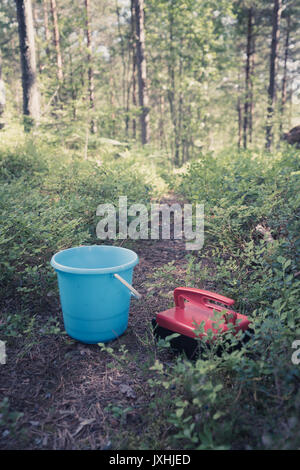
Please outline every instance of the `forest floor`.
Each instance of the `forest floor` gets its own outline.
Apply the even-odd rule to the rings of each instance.
[[[170,263],[177,268],[173,289],[181,276],[184,283],[185,255],[184,240],[160,240],[125,241],[123,245],[135,250],[139,256],[139,262],[134,271],[133,285],[142,295],[142,300],[132,300],[128,328],[122,336],[107,345],[112,350],[103,350],[97,345],[87,345],[74,340],[64,333],[62,317],[58,298],[51,298],[51,307],[39,315],[37,320],[43,333],[43,323],[49,315],[56,315],[59,320],[60,334],[40,334],[37,338],[31,331],[27,331],[27,341],[14,341],[14,347],[7,347],[7,364],[1,368],[1,395],[5,395],[15,411],[5,417],[7,425],[1,428],[1,448],[10,449],[112,449],[163,448],[164,436],[168,433],[169,425],[161,423],[150,406],[155,394],[147,384],[147,380],[151,375],[150,367],[158,356],[161,361],[172,361],[175,355],[168,349],[158,350],[153,338],[151,322],[156,313],[172,305],[172,290],[168,292],[160,278],[152,278],[158,270]],[[172,197],[163,202],[173,203]]]
[[[0,340],[5,342],[6,364],[0,356],[0,449],[105,449],[109,450],[230,449],[299,449],[300,370],[294,355],[294,342],[300,334],[299,301],[299,154],[285,148],[272,156],[266,153],[225,151],[220,155],[205,154],[188,167],[175,172],[137,149],[123,158],[115,157],[115,150],[103,151],[103,166],[84,160],[67,147],[62,147],[62,159],[57,159],[57,143],[49,145],[43,134],[35,141],[8,134],[0,149],[1,253],[0,291],[1,297]],[[49,262],[55,252],[73,246],[98,243],[95,234],[96,219],[94,210],[100,202],[111,201],[117,205],[118,194],[126,194],[131,203],[138,201],[146,205],[155,199],[163,203],[205,202],[205,244],[203,250],[187,251],[184,240],[117,240],[108,242],[134,250],[139,255],[139,263],[134,270],[133,285],[143,295],[141,300],[132,299],[127,330],[117,339],[104,345],[87,345],[70,338],[64,328],[56,275]],[[221,358],[209,348],[204,361],[186,361],[174,354],[166,341],[155,341],[151,322],[157,313],[174,305],[173,290],[179,286],[192,286],[218,292],[236,300],[238,312],[249,315],[256,334],[245,347],[231,354],[223,337],[219,342],[225,353]],[[258,230],[259,223],[265,230],[265,235]],[[20,146],[10,145],[20,139]]]

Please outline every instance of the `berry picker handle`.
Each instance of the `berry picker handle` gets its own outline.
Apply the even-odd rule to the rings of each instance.
[[[208,301],[210,300],[221,303],[227,306],[231,306],[234,304],[234,300],[226,297],[219,294],[208,291],[195,288],[179,287],[174,290],[174,299],[176,307],[184,308],[185,299],[190,302],[196,305],[204,307],[213,309],[217,311],[221,311],[224,309],[220,306],[214,304]],[[229,319],[229,315],[233,315],[232,321],[235,322],[237,315],[235,312],[229,313],[226,316],[226,323]]]
[[[208,300],[212,300],[221,303],[225,305],[230,306],[234,304],[234,300],[226,297],[219,294],[208,291],[195,288],[179,287],[174,290],[174,295],[175,305],[184,308],[184,299],[185,299],[195,304],[207,306],[209,307],[214,305],[206,302]]]

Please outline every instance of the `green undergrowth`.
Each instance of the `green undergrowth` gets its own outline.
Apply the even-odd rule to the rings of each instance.
[[[212,155],[202,156],[176,175],[174,188],[186,201],[205,204],[205,240],[203,250],[187,253],[179,268],[173,261],[156,270],[146,281],[147,295],[169,299],[169,307],[173,305],[171,293],[175,285],[183,285],[215,291],[234,299],[236,310],[249,316],[253,332],[247,343],[241,346],[238,337],[228,333],[227,338],[219,337],[209,349],[201,340],[202,354],[197,360],[191,361],[180,355],[166,361],[163,355],[153,353],[153,348],[148,347],[152,362],[145,373],[151,404],[143,410],[145,426],[151,426],[151,435],[161,433],[163,448],[184,449],[296,449],[300,446],[299,420],[300,412],[300,308],[300,269],[299,265],[300,167],[299,152],[291,150],[274,154],[229,153],[217,156]],[[135,439],[135,430],[129,427],[127,431],[127,447],[147,448],[156,444],[145,432]],[[158,349],[164,347],[161,340]],[[235,344],[241,347],[231,350]],[[171,347],[167,340],[165,347]]]
[[[36,310],[51,293],[57,289],[55,275],[50,265],[51,256],[59,250],[83,244],[104,243],[96,237],[96,226],[100,219],[96,214],[97,205],[105,203],[113,204],[118,211],[119,196],[127,196],[128,205],[135,203],[150,204],[151,198],[157,198],[165,188],[165,183],[155,172],[155,163],[149,164],[145,172],[146,156],[133,150],[99,140],[98,146],[87,158],[83,158],[82,151],[57,144],[57,140],[54,135],[38,133],[30,137],[8,130],[7,134],[3,133],[0,148],[0,220],[1,227],[0,242],[0,294],[3,301],[13,302],[13,308],[26,308],[29,302],[31,309]],[[117,154],[115,147],[122,149],[121,155]],[[108,240],[108,243],[120,243]]]
[[[300,237],[300,151],[286,150],[275,154],[251,153],[226,153],[218,156],[206,155],[191,163],[177,178],[175,187],[189,202],[205,204],[205,241],[202,251],[187,253],[185,269],[185,285],[213,290],[236,300],[236,310],[248,315],[251,320],[254,336],[240,350],[229,352],[225,343],[222,357],[212,354],[195,362],[180,359],[171,366],[156,361],[157,378],[153,385],[169,394],[168,420],[173,426],[170,441],[175,445],[190,449],[290,449],[299,448],[300,442],[299,424],[300,398],[300,364],[296,341],[300,339],[300,272],[299,259]],[[160,281],[165,290],[182,283],[182,276],[177,267],[170,263],[160,272]]]
[[[166,187],[163,176],[177,196],[188,202],[205,204],[205,236],[203,250],[187,252],[180,264],[172,261],[148,274],[145,285],[148,301],[154,295],[173,306],[171,291],[179,284],[218,292],[234,299],[236,310],[250,317],[254,334],[244,346],[233,351],[228,348],[240,339],[229,332],[227,338],[219,338],[213,347],[205,349],[201,357],[193,362],[169,352],[169,341],[154,342],[150,334],[137,338],[143,352],[135,355],[128,349],[113,347],[105,347],[99,354],[107,355],[107,367],[118,367],[121,373],[132,367],[134,385],[126,393],[138,395],[140,391],[143,398],[124,405],[115,401],[104,412],[108,420],[111,415],[119,428],[106,429],[114,448],[213,449],[295,449],[300,447],[299,419],[300,413],[300,366],[295,341],[300,339],[300,269],[299,265],[300,231],[300,151],[287,149],[273,153],[251,152],[224,152],[218,155],[202,155],[179,171],[172,172],[159,153],[139,149],[130,144],[92,140],[88,145],[88,152],[70,143],[58,145],[55,136],[40,134],[29,139],[22,136],[18,142],[8,139],[0,144],[0,201],[1,206],[0,265],[0,292],[2,300],[1,339],[12,341],[24,336],[27,350],[44,335],[64,333],[57,319],[58,298],[56,278],[48,262],[56,251],[72,246],[100,242],[96,237],[96,207],[103,202],[117,204],[120,195],[127,195],[129,204],[138,202],[148,205],[153,198],[159,199]],[[38,315],[44,311],[48,304],[48,320],[41,329]],[[10,420],[7,403],[2,402],[6,420]],[[223,355],[216,355],[217,346],[221,348]]]

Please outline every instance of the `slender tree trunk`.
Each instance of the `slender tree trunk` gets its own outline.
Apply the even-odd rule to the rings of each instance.
[[[34,29],[36,32],[36,37],[38,38],[37,30],[38,26],[38,13],[35,2],[32,4],[33,24]],[[43,69],[40,57],[40,49],[38,39],[36,42],[36,57],[37,67],[39,71],[40,75],[42,73],[42,69]]]
[[[94,90],[94,74],[92,62],[92,50],[91,39],[90,16],[90,0],[85,0],[86,25],[87,50],[88,52],[87,56],[88,66],[88,76],[89,90],[89,94],[90,108],[93,115],[95,107]],[[90,122],[91,133],[95,133],[97,131],[96,124],[93,116]]]
[[[179,93],[178,114],[178,141],[179,145],[178,152],[178,159],[179,161],[180,148],[181,146],[181,153],[182,151],[181,159],[181,163],[183,163],[184,159],[184,154],[183,156],[184,148],[182,132],[183,122],[182,124],[183,118],[183,94],[182,90],[183,68],[183,61],[181,56],[180,55],[179,62]]]
[[[134,113],[136,112],[137,102],[137,92],[136,88],[137,76],[136,78],[137,73],[136,71],[137,67],[136,46],[136,33],[135,26],[136,22],[135,17],[135,4],[134,0],[131,0],[131,34],[132,56],[132,102],[134,109]],[[133,115],[132,122],[132,134],[134,139],[136,139],[136,120],[135,115]]]
[[[289,102],[289,106],[288,123],[288,129],[290,129],[292,125],[293,107],[294,107],[293,105],[294,87],[294,83],[293,79],[291,80],[290,81],[290,85],[289,87],[290,91],[288,97],[287,97]]]
[[[34,32],[31,0],[16,0],[18,26],[22,74],[23,102],[24,125],[25,130],[29,130],[32,125],[38,121],[40,113],[40,105],[37,81]]]
[[[74,84],[73,64],[73,63],[71,51],[70,53],[69,51],[70,72],[70,79],[71,91],[72,101],[73,115],[73,119],[75,120],[77,115],[76,102],[77,95],[76,88]]]
[[[251,57],[252,35],[252,26],[253,11],[252,7],[248,9],[247,39],[246,57],[245,76],[245,94],[244,111],[243,134],[243,146],[246,150],[247,146],[247,142],[249,121],[250,97],[250,69]]]
[[[132,91],[131,93],[132,81],[131,68],[132,50],[131,37],[128,38],[130,39],[126,41],[126,53],[127,57],[126,66],[126,98],[125,121],[125,129],[126,139],[130,138],[129,137],[129,130],[131,117],[130,114]]]
[[[57,71],[57,78],[59,82],[63,81],[63,68],[61,51],[60,46],[60,36],[59,31],[58,20],[57,9],[56,0],[50,0],[51,12],[52,13],[53,25],[54,43],[56,51]]]
[[[110,72],[109,82],[110,96],[110,105],[112,112],[111,116],[112,124],[112,136],[115,137],[116,129],[116,125],[115,106],[116,106],[115,99],[115,93],[114,95],[115,86],[113,78],[113,74],[111,70]]]
[[[241,100],[240,96],[238,96],[237,103],[238,122],[238,146],[239,150],[241,148],[242,138],[242,111]]]
[[[254,103],[254,82],[255,60],[255,37],[256,36],[252,35],[252,49],[251,54],[250,75],[250,87],[249,94],[250,98],[249,111],[249,142],[252,143],[253,137],[253,125]]]
[[[149,143],[150,133],[149,106],[149,101],[147,83],[146,63],[145,54],[145,40],[144,17],[144,0],[134,0],[135,4],[136,33],[137,39],[136,45],[137,53],[137,67],[138,73],[139,95],[139,105],[141,109],[140,124],[141,122],[141,140],[143,145]]]
[[[5,94],[5,87],[4,82],[2,78],[2,58],[1,49],[0,52],[0,129],[2,129],[5,125],[4,121],[1,118],[4,112],[5,108],[6,101]]]
[[[276,79],[278,46],[280,30],[280,23],[282,8],[282,0],[274,0],[274,5],[272,19],[272,38],[270,58],[270,71],[269,76],[268,99],[267,117],[266,134],[266,148],[270,150],[273,140],[273,123],[274,107],[276,90],[275,85]]]
[[[128,91],[129,87],[128,82],[128,69],[126,65],[126,60],[125,56],[126,54],[125,47],[125,43],[121,28],[120,13],[120,9],[117,0],[116,1],[116,9],[118,29],[119,36],[121,48],[121,55],[122,69],[123,67],[122,74],[122,105],[124,110],[125,120],[125,131],[126,137],[128,134],[128,128],[129,124],[128,119],[129,118],[128,113]]]
[[[242,132],[243,128],[242,111],[241,86],[241,71],[239,67],[238,71],[237,84],[237,99],[236,106],[237,114],[238,134],[238,139],[237,146],[238,144],[238,149],[240,149],[242,145]],[[240,45],[239,45],[238,46],[239,51],[241,47]]]
[[[289,52],[290,32],[290,24],[291,20],[290,16],[287,16],[287,25],[285,42],[284,59],[283,75],[282,82],[281,96],[280,119],[280,134],[282,134],[282,131],[284,116],[285,107],[287,98],[287,65]]]
[[[84,39],[85,34],[84,29],[80,28],[79,45],[79,53],[82,58],[84,54],[83,47],[83,46],[85,38]],[[83,63],[81,63],[80,67],[80,71],[78,72],[80,76],[80,80],[82,88],[84,88],[85,84],[86,77],[85,74],[85,64]]]
[[[45,47],[46,54],[49,58],[50,52],[49,48],[50,40],[49,21],[48,16],[48,0],[43,0],[43,11],[44,23],[45,33],[46,49]]]
[[[179,148],[180,146],[179,139],[176,103],[175,98],[176,89],[175,78],[175,62],[174,58],[173,35],[174,19],[173,15],[172,6],[169,15],[169,35],[170,47],[169,45],[170,57],[168,64],[169,83],[170,85],[168,91],[168,97],[170,109],[170,113],[173,127],[174,141],[174,148],[171,150],[174,151],[174,163],[176,166],[179,165]],[[173,148],[173,141],[171,145]]]
[[[160,104],[160,111],[159,130],[160,148],[164,148],[165,144],[165,138],[164,125],[165,105],[165,101],[164,96],[162,93],[160,96],[159,106]]]
[[[130,114],[129,116],[130,110],[130,93],[131,85],[130,80],[127,84],[126,95],[126,99],[125,118],[125,133],[127,139],[129,136]]]

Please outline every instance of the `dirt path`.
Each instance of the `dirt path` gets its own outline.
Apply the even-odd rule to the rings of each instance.
[[[134,285],[143,296],[142,301],[132,300],[128,328],[122,337],[108,344],[116,353],[116,359],[96,345],[85,345],[73,340],[64,334],[55,335],[42,335],[29,341],[28,352],[17,347],[8,351],[8,360],[6,365],[1,367],[0,402],[4,395],[9,401],[9,407],[0,427],[0,447],[6,449],[118,449],[135,448],[134,443],[130,441],[130,431],[141,437],[145,432],[145,422],[142,415],[148,407],[151,396],[145,382],[149,365],[153,362],[156,352],[152,337],[151,320],[157,312],[166,309],[172,300],[172,292],[166,291],[163,280],[153,278],[157,270],[171,262],[175,263],[177,279],[184,266],[186,253],[183,240],[141,240],[136,242],[128,241],[122,244],[131,248],[138,253],[140,261],[134,272]],[[61,313],[58,307],[56,312],[63,332]],[[13,411],[22,412],[22,416],[16,417],[9,415]],[[171,353],[166,350],[165,357],[166,361]],[[128,351],[127,355],[122,358],[123,349]],[[175,201],[170,200],[164,201],[170,204]]]

